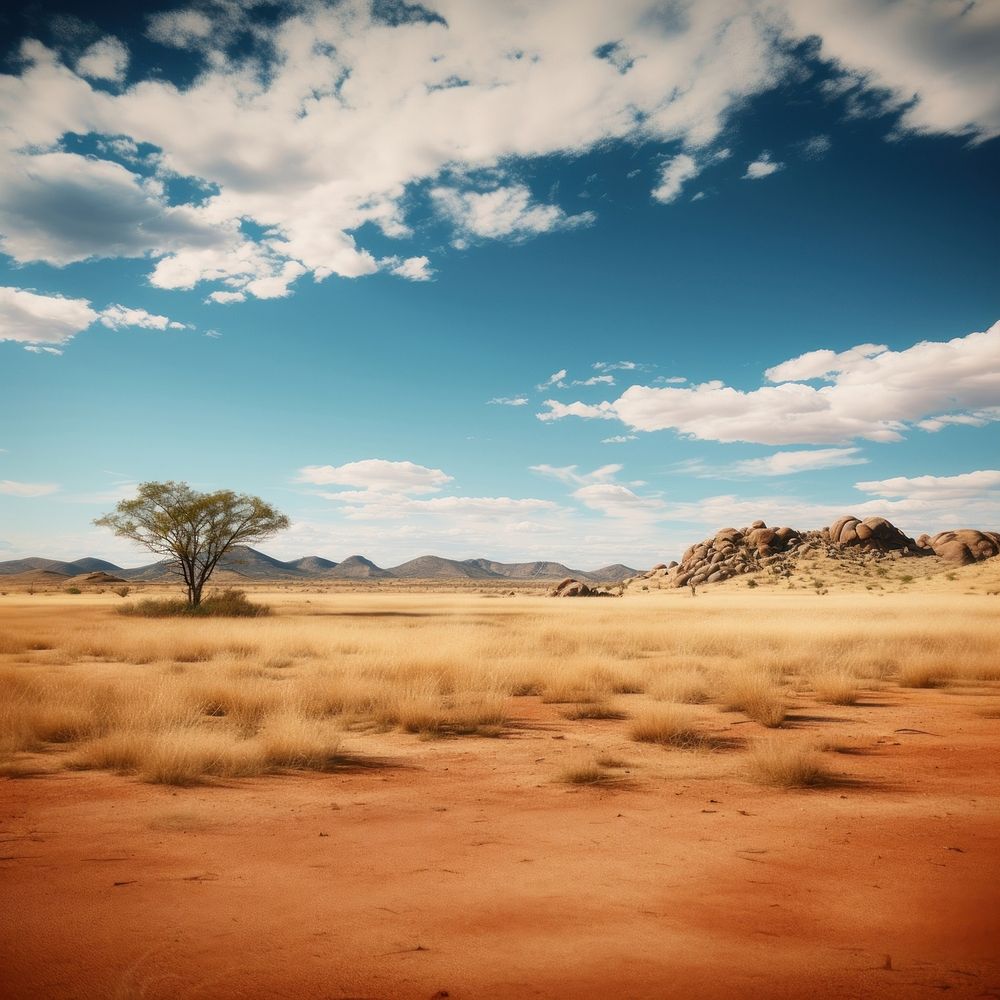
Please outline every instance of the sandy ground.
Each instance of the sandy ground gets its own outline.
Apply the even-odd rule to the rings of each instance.
[[[394,732],[365,742],[366,756],[340,773],[280,776],[185,789],[148,785],[113,775],[65,772],[41,777],[0,780],[0,991],[7,1000],[89,998],[286,998],[294,1000],[365,998],[631,998],[1000,996],[1000,720],[982,713],[999,705],[996,689],[891,690],[851,707],[792,710],[791,726],[837,736],[857,751],[827,755],[841,782],[830,788],[792,791],[761,789],[741,779],[729,753],[688,753],[631,743],[621,721],[568,722],[534,697],[513,700],[520,724],[508,738],[425,741]],[[553,780],[561,766],[594,750],[614,751],[632,764],[621,788],[575,787]],[[754,725],[720,713],[720,726],[738,736]]]

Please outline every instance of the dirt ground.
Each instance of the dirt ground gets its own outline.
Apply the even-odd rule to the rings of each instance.
[[[835,737],[841,752],[823,754],[837,781],[819,789],[767,789],[746,781],[732,752],[687,752],[634,743],[623,720],[569,720],[535,696],[510,699],[515,723],[503,737],[424,740],[397,731],[364,737],[364,753],[335,773],[276,775],[178,789],[105,773],[64,771],[0,781],[0,994],[11,1000],[234,998],[305,1000],[473,998],[828,998],[1000,997],[1000,692],[995,685],[955,685],[927,690],[888,686],[842,708],[792,700],[785,728]],[[612,787],[573,786],[556,780],[561,767],[598,751],[629,763]],[[739,740],[757,726],[735,713],[718,713],[718,731]]]

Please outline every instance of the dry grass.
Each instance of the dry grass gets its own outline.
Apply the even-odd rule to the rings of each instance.
[[[699,749],[707,746],[708,740],[704,733],[699,729],[697,716],[690,710],[675,706],[652,706],[636,716],[630,728],[630,738],[638,742],[653,743],[681,749]]]
[[[742,712],[751,719],[769,728],[776,728],[782,725],[787,715],[785,700],[772,675],[766,672],[751,671],[737,671],[723,681],[720,694],[725,710]]]
[[[819,786],[830,782],[831,776],[824,766],[817,750],[797,743],[786,742],[773,738],[759,741],[749,753],[746,762],[747,775],[753,782],[765,785],[786,788]]]
[[[323,769],[336,762],[340,741],[395,730],[422,738],[500,736],[520,714],[518,697],[539,697],[553,717],[609,720],[608,731],[667,746],[712,747],[704,716],[685,706],[704,703],[742,712],[765,726],[781,726],[788,692],[808,692],[831,704],[850,704],[866,688],[1000,681],[1000,644],[993,625],[996,605],[984,599],[837,597],[818,606],[814,595],[769,595],[758,590],[721,604],[647,596],[612,602],[488,601],[475,594],[332,593],[328,595],[268,594],[275,613],[258,619],[121,617],[119,596],[7,595],[0,604],[0,769],[95,767],[139,775],[147,780],[186,783],[298,768]],[[857,601],[878,601],[878,628],[856,628]]]
[[[840,670],[815,675],[810,679],[816,700],[824,703],[843,706],[856,704],[860,694],[858,680],[850,671]]]

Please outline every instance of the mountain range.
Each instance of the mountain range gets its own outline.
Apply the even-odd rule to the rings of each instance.
[[[338,563],[318,556],[309,556],[290,561],[281,561],[247,546],[235,546],[219,563],[217,571],[251,580],[393,579],[422,580],[445,579],[543,581],[557,580],[567,577],[596,582],[616,582],[635,575],[639,571],[621,564],[614,564],[588,572],[572,569],[558,562],[546,561],[503,563],[483,558],[456,560],[430,555],[422,556],[390,568],[383,568],[361,555],[353,555]],[[62,575],[68,578],[101,571],[126,580],[141,582],[157,582],[175,579],[166,561],[135,568],[123,568],[107,561],[91,557],[68,561],[33,557],[0,562],[0,577],[37,572]]]

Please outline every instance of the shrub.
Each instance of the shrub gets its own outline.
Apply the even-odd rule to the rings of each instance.
[[[128,596],[132,589],[128,586],[120,586],[122,587],[115,588],[113,592],[119,596],[123,598]]]
[[[830,782],[830,775],[823,766],[818,754],[814,749],[797,744],[785,744],[775,739],[767,739],[758,743],[751,752],[747,760],[747,772],[750,779],[760,784],[778,787],[807,787],[821,785]]]
[[[191,606],[185,599],[145,599],[118,609],[120,614],[142,617],[259,617],[270,614],[269,606],[253,603],[247,599],[245,592],[235,589],[228,589],[203,599],[199,605]]]
[[[81,594],[82,592],[80,588],[74,586],[65,588],[64,591],[66,594],[77,595]]]
[[[696,749],[706,745],[707,739],[697,728],[695,715],[688,710],[672,706],[661,706],[654,709],[649,709],[635,718],[630,731],[631,739],[638,742],[655,743],[682,749]]]

